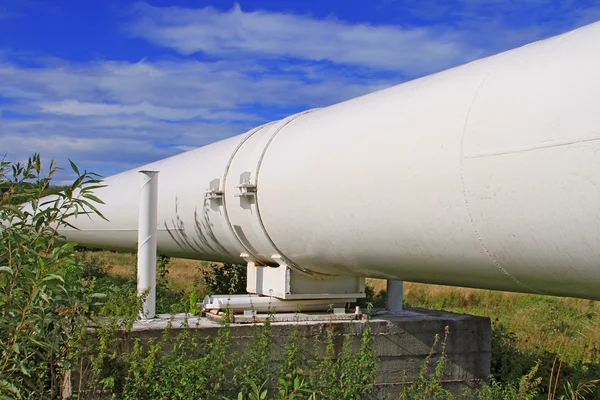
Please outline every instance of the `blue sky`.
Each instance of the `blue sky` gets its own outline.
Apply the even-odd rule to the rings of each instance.
[[[20,160],[37,151],[47,160],[54,158],[64,167],[69,157],[80,166],[106,176],[225,138],[266,122],[309,108],[324,106],[567,31],[600,19],[600,1],[568,0],[320,0],[162,1],[132,2],[104,0],[0,0],[0,151],[9,160]],[[59,181],[71,179],[67,170],[59,176]]]

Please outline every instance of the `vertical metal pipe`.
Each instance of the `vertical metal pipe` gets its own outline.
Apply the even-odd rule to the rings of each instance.
[[[142,305],[141,316],[143,319],[155,317],[156,291],[156,273],[157,251],[157,220],[158,198],[158,171],[139,171],[141,175],[141,183],[139,209],[138,234],[137,290],[139,295],[144,294],[146,295]]]
[[[387,308],[393,313],[400,313],[403,309],[403,281],[397,280],[387,280],[387,298],[386,296]]]

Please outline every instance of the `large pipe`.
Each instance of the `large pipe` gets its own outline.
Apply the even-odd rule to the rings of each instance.
[[[317,277],[329,275],[358,276],[600,299],[600,22],[568,33],[351,100],[263,125],[246,133],[142,167],[161,171],[158,240],[160,253],[197,259],[242,262],[246,259],[272,266],[277,259]],[[110,220],[79,218],[75,223],[82,230],[66,232],[68,237],[85,245],[108,248],[134,248],[136,240],[137,172],[133,170],[107,178],[108,187],[96,193],[107,203],[100,209]]]

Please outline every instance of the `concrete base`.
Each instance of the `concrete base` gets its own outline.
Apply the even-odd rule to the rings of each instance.
[[[420,309],[407,309],[399,314],[392,314],[381,311],[372,312],[371,324],[375,335],[375,348],[380,360],[377,376],[378,398],[397,398],[403,386],[411,384],[417,376],[425,358],[431,353],[435,362],[441,351],[441,346],[437,346],[432,350],[436,335],[443,339],[446,326],[449,332],[446,345],[447,361],[443,382],[444,386],[458,395],[466,388],[476,388],[487,380],[490,374],[491,350],[491,326],[489,318]],[[311,320],[295,322],[272,322],[273,358],[277,360],[288,339],[291,326],[295,324],[299,326],[301,336],[310,343],[306,348],[311,348],[315,342],[325,341],[328,330],[333,329],[340,339],[335,343],[341,349],[344,335],[350,335],[358,346],[365,321],[334,321]],[[160,337],[171,315],[149,320],[138,321],[133,328],[133,336],[147,339]],[[187,319],[189,326],[195,329],[201,337],[214,337],[222,325],[208,318],[191,316]],[[232,340],[235,347],[244,348],[252,337],[252,325],[244,324],[232,324]],[[177,315],[172,321],[173,326],[172,334],[176,335],[186,315]]]

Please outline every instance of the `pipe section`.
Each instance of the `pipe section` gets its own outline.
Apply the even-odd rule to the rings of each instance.
[[[139,207],[137,269],[137,289],[139,295],[146,295],[142,304],[141,315],[142,318],[154,318],[155,314],[156,296],[156,274],[157,252],[157,222],[158,200],[158,171],[152,171],[144,170],[140,171],[141,183]]]
[[[576,297],[600,300],[600,84],[600,22],[568,33],[325,108],[276,121],[231,138],[142,167],[147,170],[161,170],[161,195],[158,201],[158,246],[162,254],[189,258],[273,266],[283,263],[299,273],[323,280],[336,276],[377,278]],[[107,203],[99,208],[110,221],[82,218],[73,221],[79,231],[63,231],[67,238],[88,246],[117,249],[136,248],[137,170],[131,170],[106,179],[107,186],[96,193]]]
[[[331,298],[326,301],[319,299],[287,300],[282,300],[273,297],[254,295],[214,295],[210,296],[206,296],[202,304],[203,311],[225,311],[228,309],[234,312],[241,312],[249,310],[262,313],[291,312],[309,312],[333,310],[335,308],[345,308],[348,299]]]

